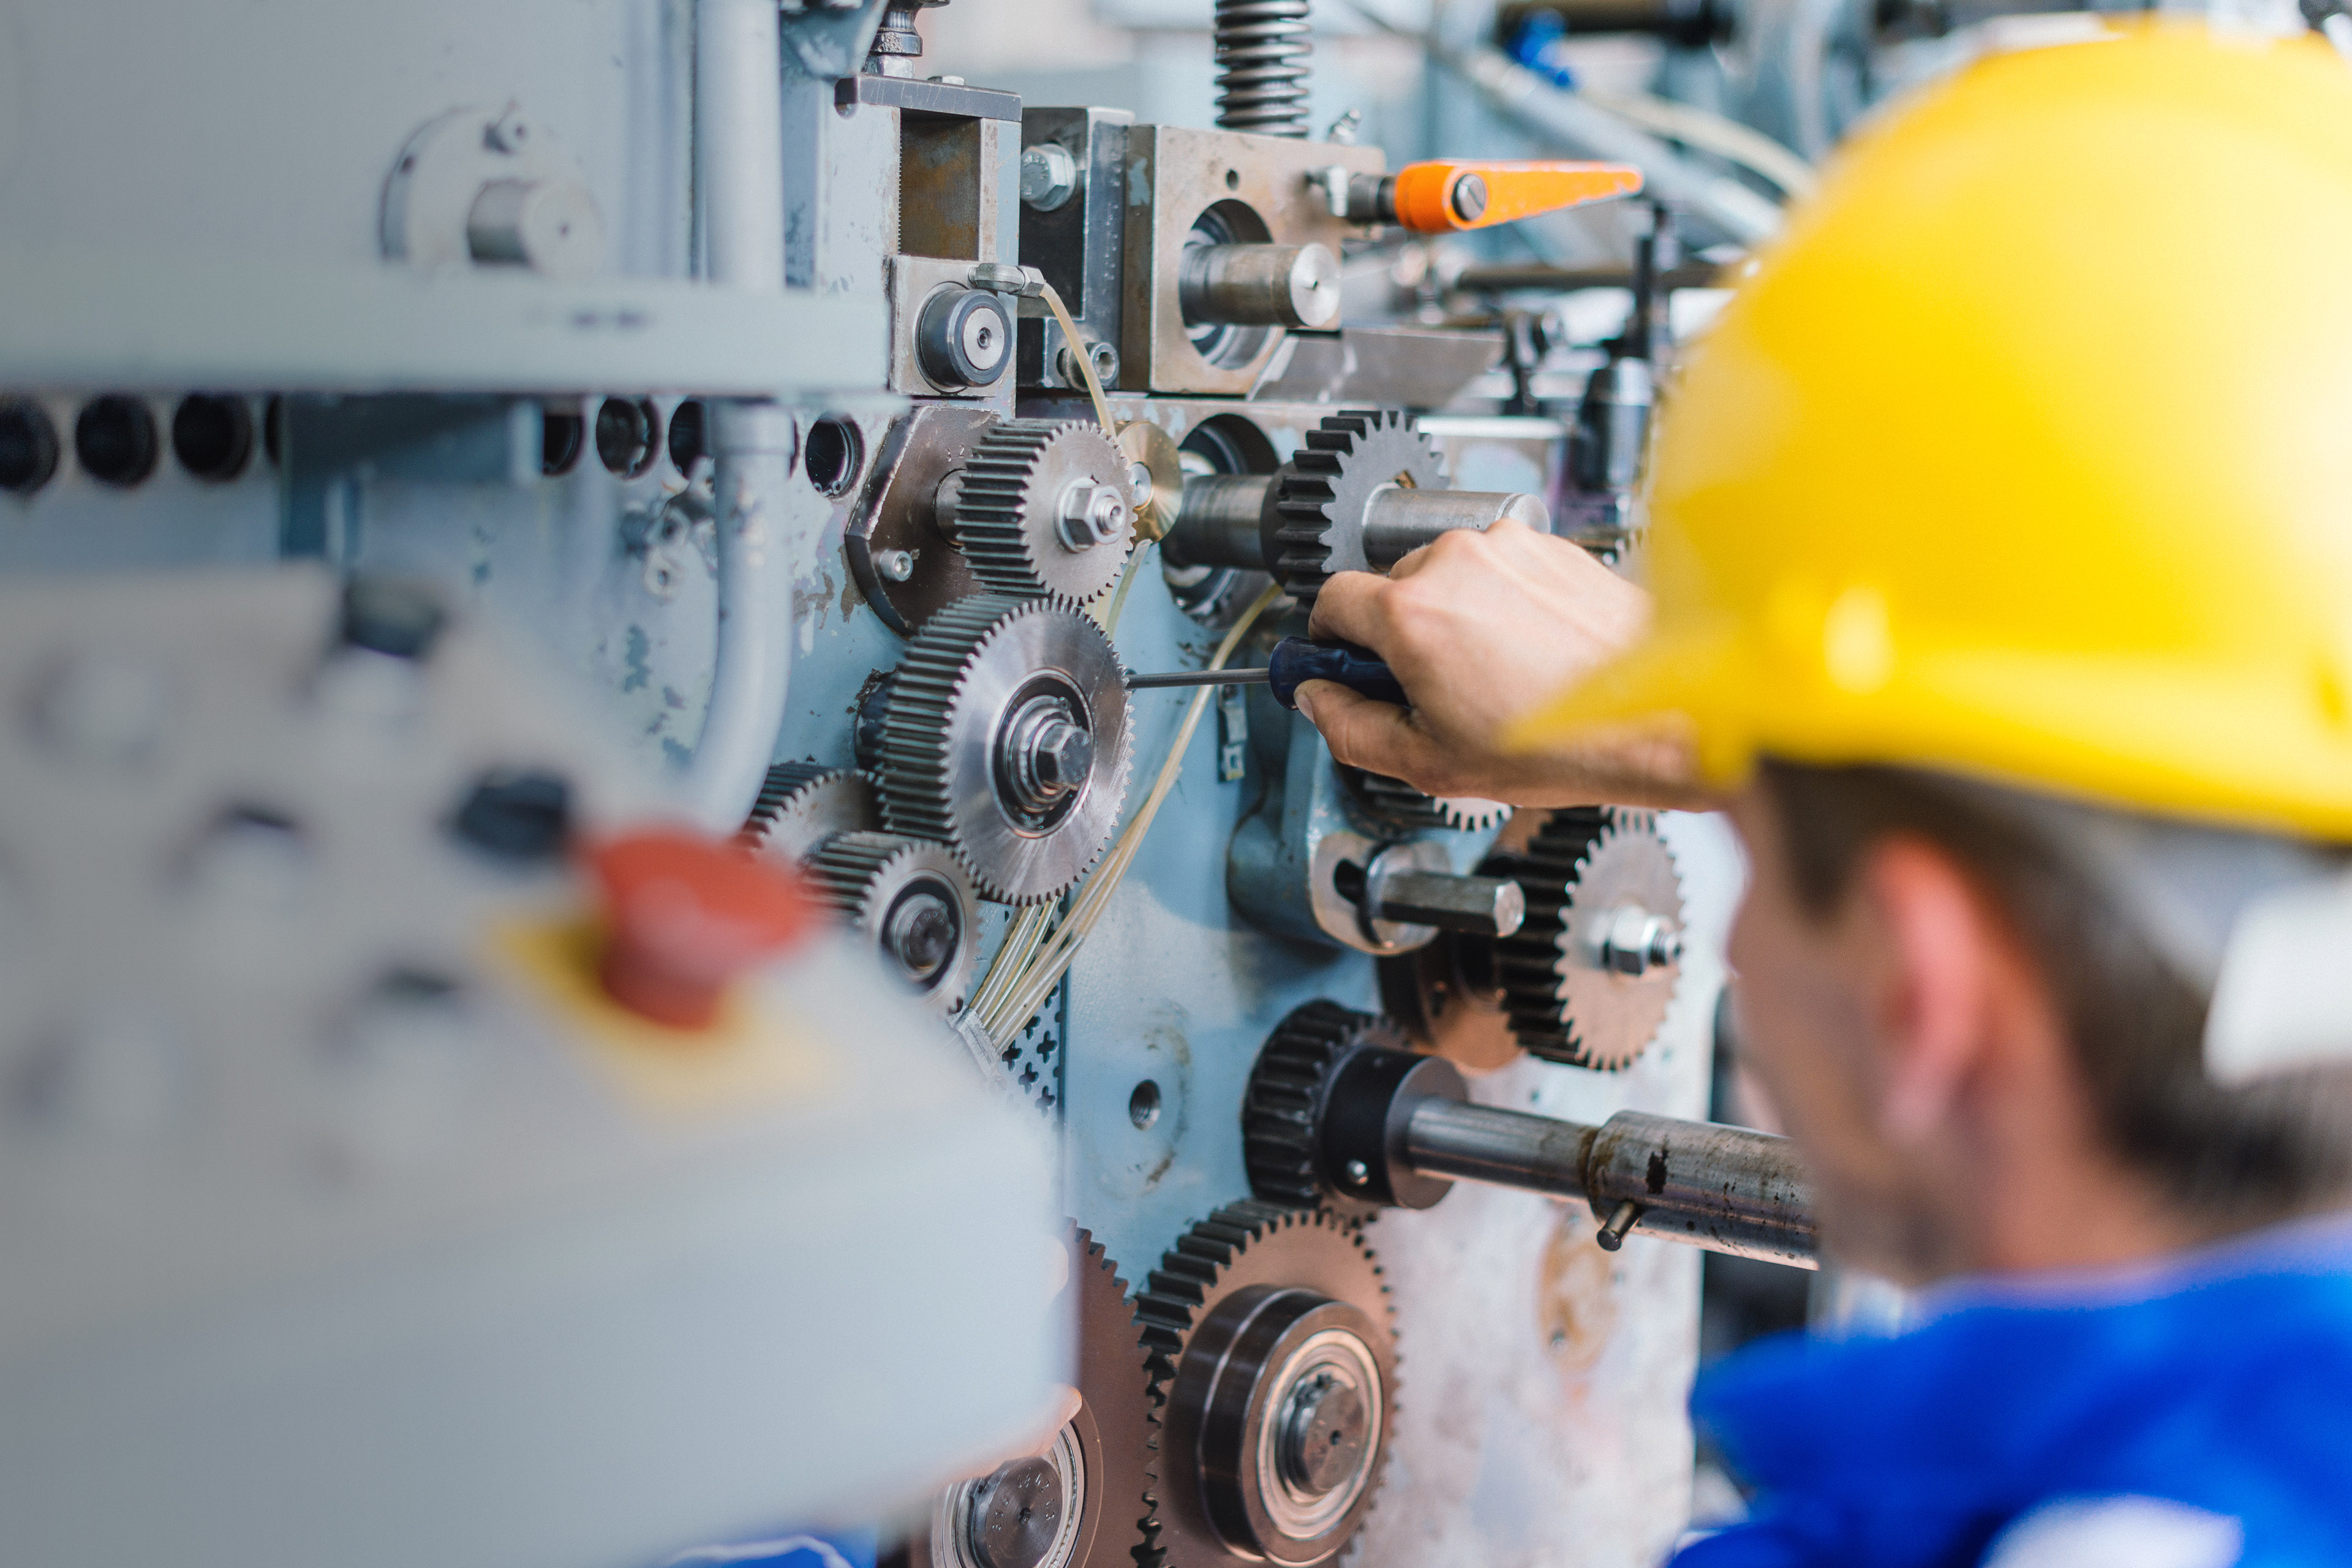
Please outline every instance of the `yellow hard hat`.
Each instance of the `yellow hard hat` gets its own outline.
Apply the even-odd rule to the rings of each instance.
[[[1891,110],[1858,135],[1695,352],[1659,419],[1647,563],[1657,614],[1646,643],[1516,727],[1515,742],[1534,751],[1597,729],[1681,727],[1713,782],[1738,783],[1760,752],[1813,763],[1879,763],[1970,774],[2138,809],[2352,839],[2352,73],[2322,42],[2238,38],[2179,23],[1983,60]]]

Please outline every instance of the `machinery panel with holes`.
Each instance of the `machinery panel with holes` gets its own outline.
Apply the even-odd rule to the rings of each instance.
[[[784,1531],[940,1568],[1157,1568],[1473,1562],[1612,1568],[1654,1561],[1687,1515],[1698,1255],[1656,1237],[1798,1258],[1793,1219],[1708,1215],[1613,1194],[1605,1162],[1471,1184],[1461,1141],[1549,1119],[1633,1150],[1652,1117],[1703,1118],[1738,857],[1718,822],[1609,808],[1525,812],[1344,767],[1268,683],[1129,689],[1129,675],[1264,667],[1337,573],[1381,572],[1451,532],[1526,523],[1629,556],[1674,234],[1641,216],[1632,319],[1579,360],[1576,394],[1539,397],[1528,325],[1356,308],[1359,262],[1498,221],[1521,164],[1423,162],[1304,132],[1303,0],[1221,4],[1223,101],[1160,125],[1118,103],[1043,104],[922,64],[924,0],[443,0],[368,11],[272,0],[0,5],[0,272],[47,302],[0,336],[0,974],[46,973],[0,993],[0,1169],[79,1136],[77,1202],[144,1204],[149,1123],[184,1115],[181,1028],[89,1001],[142,986],[260,1089],[173,1199],[237,1242],[158,1285],[123,1334],[40,1361],[33,1328],[1,1315],[0,1553],[37,1562],[105,1489],[85,1474],[31,1506],[62,1460],[35,1415],[89,1402],[77,1442],[157,1426],[99,1479],[156,1500],[111,1545],[247,1568],[303,1562],[303,1536],[388,1529],[364,1560],[619,1568]],[[808,1083],[722,1074],[645,1047],[646,1027],[756,1029],[715,997],[773,983],[775,1037],[811,1038]],[[9,1183],[0,1229],[43,1249],[37,1328],[58,1334],[124,1279]],[[392,1415],[283,1530],[233,1546],[218,1510],[380,1407]],[[616,1050],[630,1085],[694,1077],[692,1115],[618,1116],[572,1079]],[[792,956],[729,914],[739,871],[823,931]],[[1428,1142],[1335,1154],[1360,1090]],[[259,1438],[158,1489],[221,1411]],[[494,976],[568,973],[591,1002],[533,1012]],[[630,889],[688,903],[635,969]],[[607,840],[636,831],[692,840],[636,883]],[[1553,206],[1626,193],[1635,172],[1580,163]],[[513,1446],[469,1492],[467,1429]],[[1079,1398],[1044,1444],[1017,1453],[1065,1380]],[[475,1255],[499,1225],[526,1238],[508,1275]],[[331,1265],[379,1294],[373,1316],[322,1286]],[[636,1272],[627,1291],[598,1274],[597,1226]],[[331,1215],[269,1183],[350,1184]],[[1436,1063],[1438,1090],[1350,1079]],[[301,1132],[299,1178],[250,1154]],[[222,1389],[138,1390],[156,1368]],[[565,1404],[566,1355],[604,1368]]]

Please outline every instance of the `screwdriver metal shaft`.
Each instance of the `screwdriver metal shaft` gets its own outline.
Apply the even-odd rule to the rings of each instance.
[[[1126,685],[1131,689],[1192,687],[1216,685],[1265,683],[1270,678],[1270,669],[1264,668],[1251,668],[1204,670],[1127,675]]]

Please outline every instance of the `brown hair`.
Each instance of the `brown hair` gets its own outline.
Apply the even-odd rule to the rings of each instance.
[[[1950,856],[2005,918],[2042,975],[2065,1026],[2105,1142],[2123,1163],[2151,1178],[2179,1207],[2226,1229],[2243,1228],[2341,1200],[2352,1188],[2352,1071],[2299,1071],[2234,1088],[2214,1083],[2204,1071],[2202,1047],[2207,997],[2164,959],[2134,916],[2022,823],[1990,807],[1980,788],[1953,789],[1927,774],[1885,767],[1810,767],[1767,760],[1760,777],[1779,816],[1798,900],[1811,915],[1825,919],[1839,907],[1864,851],[1889,835],[1916,836]]]

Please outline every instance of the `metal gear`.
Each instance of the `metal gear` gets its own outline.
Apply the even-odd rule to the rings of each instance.
[[[1485,831],[1500,826],[1513,815],[1510,805],[1474,796],[1431,796],[1399,780],[1344,765],[1339,771],[1341,779],[1361,813],[1377,823],[1408,832],[1436,830]]]
[[[935,1499],[929,1527],[908,1544],[907,1568],[1134,1568],[1143,1535],[1151,1426],[1147,1365],[1124,1282],[1101,1246],[1085,1229],[1072,1227],[1064,1234],[1076,1309],[1078,1411],[1042,1458],[1011,1461],[987,1477],[967,1479],[945,1489]],[[1026,1518],[1007,1519],[1006,1500],[1027,1500]]]
[[[899,976],[929,1007],[942,1015],[954,1011],[964,1001],[977,961],[980,924],[977,896],[970,877],[942,844],[873,832],[849,832],[825,838],[806,866],[808,886],[820,900],[836,910],[881,959],[886,970]]]
[[[772,765],[736,842],[788,865],[797,866],[833,835],[877,829],[882,824],[871,778],[853,768],[826,767],[808,761]]]
[[[1242,1115],[1245,1163],[1254,1194],[1262,1202],[1310,1208],[1326,1200],[1315,1145],[1324,1092],[1338,1064],[1365,1044],[1402,1048],[1404,1043],[1387,1020],[1318,998],[1294,1009],[1276,1028],[1263,1048],[1245,1091]],[[1376,1212],[1375,1205],[1342,1198],[1331,1202],[1336,1212],[1363,1217]]]
[[[978,594],[932,616],[914,639],[890,686],[882,736],[881,810],[892,832],[944,842],[991,900],[1021,905],[1050,900],[1071,889],[1097,857],[1117,825],[1129,773],[1132,727],[1121,666],[1105,632],[1081,610],[1054,601]]]
[[[1339,572],[1373,570],[1363,539],[1367,514],[1376,493],[1389,488],[1444,489],[1448,482],[1438,454],[1405,415],[1393,409],[1349,411],[1326,417],[1276,475],[1265,523],[1265,556],[1274,574],[1293,595],[1309,605],[1328,576]]]
[[[1146,1568],[1193,1568],[1257,1560],[1295,1568],[1333,1561],[1356,1533],[1373,1503],[1393,1432],[1398,1383],[1393,1313],[1381,1272],[1358,1225],[1331,1213],[1249,1201],[1227,1205],[1186,1231],[1138,1295],[1137,1311],[1158,1405],[1147,1546],[1136,1560]]]
[[[1051,596],[1083,604],[1108,590],[1116,581],[1135,530],[1130,460],[1095,426],[1085,422],[1014,419],[991,426],[958,473],[952,505],[952,535],[976,577],[992,591],[1024,596]]]
[[[1633,1063],[1655,1038],[1676,990],[1680,973],[1683,904],[1677,865],[1651,813],[1606,808],[1559,811],[1524,850],[1527,917],[1517,934],[1496,943],[1496,966],[1513,1034],[1524,1048],[1549,1060],[1611,1071]]]

